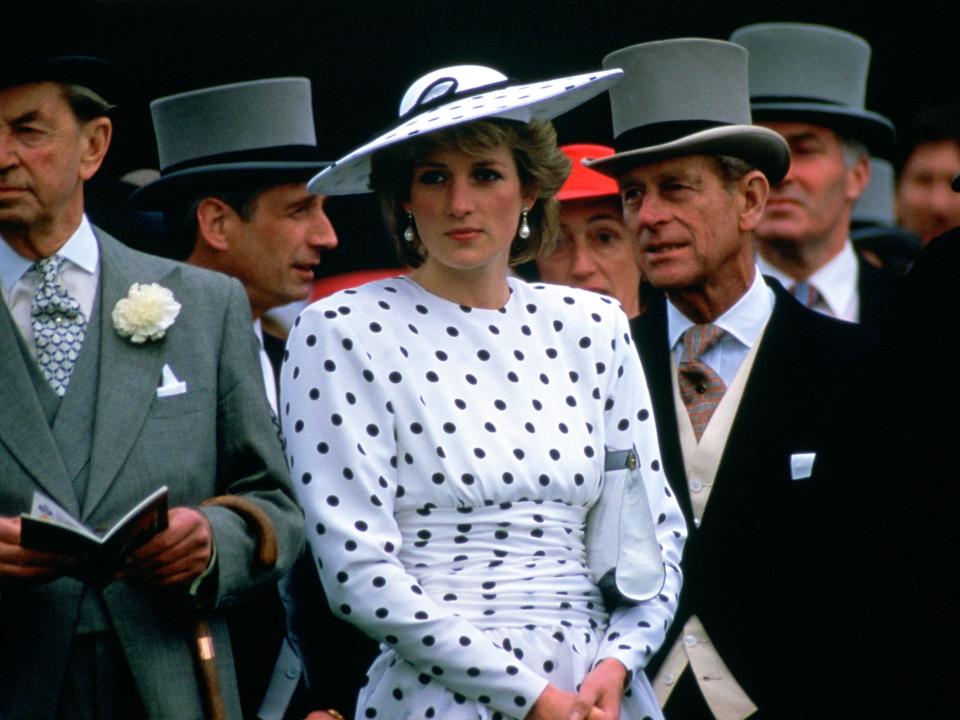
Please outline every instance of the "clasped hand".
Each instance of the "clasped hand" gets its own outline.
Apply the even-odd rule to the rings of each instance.
[[[619,720],[622,695],[627,671],[618,660],[605,659],[584,678],[578,693],[563,691],[553,685],[548,685],[538,698],[525,720]]]

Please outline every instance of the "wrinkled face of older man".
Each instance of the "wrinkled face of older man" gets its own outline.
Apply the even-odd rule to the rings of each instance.
[[[0,227],[10,242],[10,235],[26,231],[35,234],[47,234],[61,228],[69,232],[78,225],[83,211],[82,183],[93,176],[103,160],[110,137],[110,121],[104,117],[84,122],[79,121],[66,99],[62,85],[51,82],[42,82],[0,89]]]
[[[753,258],[749,232],[755,225],[765,200],[767,184],[762,182],[762,193],[747,190],[759,171],[754,171],[732,185],[724,180],[716,159],[698,154],[665,160],[632,168],[618,178],[622,195],[626,225],[639,242],[641,272],[653,286],[678,291],[700,291],[726,283],[728,279],[740,282],[746,273],[752,276]]]
[[[758,240],[782,245],[801,244],[822,244],[839,248],[849,235],[850,213],[854,203],[865,188],[869,175],[868,156],[856,158],[846,157],[843,142],[833,130],[807,123],[791,122],[765,122],[761,124],[779,133],[787,140],[791,151],[791,164],[788,173],[780,183],[771,189],[764,217],[756,231]]]

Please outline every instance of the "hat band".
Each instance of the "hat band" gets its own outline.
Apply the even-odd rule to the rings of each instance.
[[[410,117],[458,100],[509,86],[517,81],[509,78],[484,85],[467,88],[463,90],[458,90],[458,79],[449,76],[439,78],[428,85],[420,94],[409,110],[399,116],[400,120],[404,120]],[[449,84],[448,88],[439,95],[428,100],[423,99],[432,91],[443,84]]]
[[[729,126],[730,123],[706,120],[675,120],[653,123],[630,129],[617,136],[614,142],[614,146],[618,153],[636,149],[660,145],[680,139],[691,134],[718,127]]]
[[[765,96],[751,96],[751,104],[772,103],[812,103],[839,107],[845,105],[838,101],[821,98],[802,96],[769,95]]]
[[[304,145],[282,145],[229,152],[196,157],[167,166],[160,171],[162,176],[200,166],[229,164],[251,162],[273,162],[278,163],[311,162],[318,163],[323,162],[317,157],[318,150],[316,146]]]

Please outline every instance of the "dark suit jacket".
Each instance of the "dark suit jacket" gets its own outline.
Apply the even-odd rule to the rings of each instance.
[[[238,282],[214,273],[138,253],[97,230],[100,251],[100,281],[93,313],[100,322],[99,344],[85,343],[78,362],[97,367],[89,382],[72,382],[59,412],[76,392],[88,397],[89,415],[61,435],[91,442],[59,442],[41,405],[19,334],[4,303],[0,303],[0,515],[11,516],[29,510],[34,491],[45,493],[89,527],[110,526],[146,494],[166,484],[171,506],[197,506],[209,496],[239,493],[264,509],[277,531],[279,556],[276,568],[267,572],[255,566],[255,541],[242,518],[226,508],[204,509],[213,529],[217,555],[214,575],[205,582],[219,670],[229,717],[240,716],[228,634],[218,609],[235,602],[258,585],[271,583],[294,562],[303,544],[302,518],[293,498],[280,442],[265,400],[246,295]],[[164,593],[114,581],[101,592],[105,608],[127,658],[146,712],[152,718],[191,718],[203,716],[195,669],[193,627],[198,614],[185,592]],[[52,718],[81,602],[82,582],[64,577],[31,589],[0,591],[0,718]],[[156,282],[170,289],[183,308],[163,339],[136,345],[115,333],[110,312],[134,282]],[[185,393],[164,397],[156,396],[164,363],[188,386]],[[79,497],[72,480],[90,471],[85,496]]]
[[[877,268],[865,260],[861,255],[857,254],[857,260],[859,268],[858,287],[860,310],[859,323],[882,333],[889,329],[896,314],[902,279],[897,273],[891,270]]]
[[[874,623],[859,621],[864,604],[875,601],[860,583],[865,575],[873,583],[872,507],[873,461],[876,424],[881,424],[872,408],[878,388],[872,382],[878,344],[872,333],[858,326],[828,318],[805,308],[771,279],[777,299],[732,426],[701,527],[694,528],[674,407],[664,296],[658,297],[635,324],[635,337],[651,391],[665,469],[688,520],[690,531],[683,560],[684,582],[678,613],[660,652],[648,668],[652,676],[692,613],[698,615],[730,670],[761,710],[757,718],[777,720],[823,717],[866,717],[861,687],[870,678],[861,654]],[[711,717],[688,671],[667,705],[667,717],[690,719]],[[817,452],[811,478],[791,481],[789,456],[799,452]]]

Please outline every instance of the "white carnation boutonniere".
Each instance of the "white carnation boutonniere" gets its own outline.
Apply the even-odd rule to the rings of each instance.
[[[134,343],[143,343],[147,340],[159,340],[164,336],[167,329],[173,324],[181,309],[181,304],[176,301],[171,290],[156,283],[145,284],[135,283],[130,286],[127,296],[117,302],[112,312],[112,318],[115,328],[119,335],[128,338]]]

